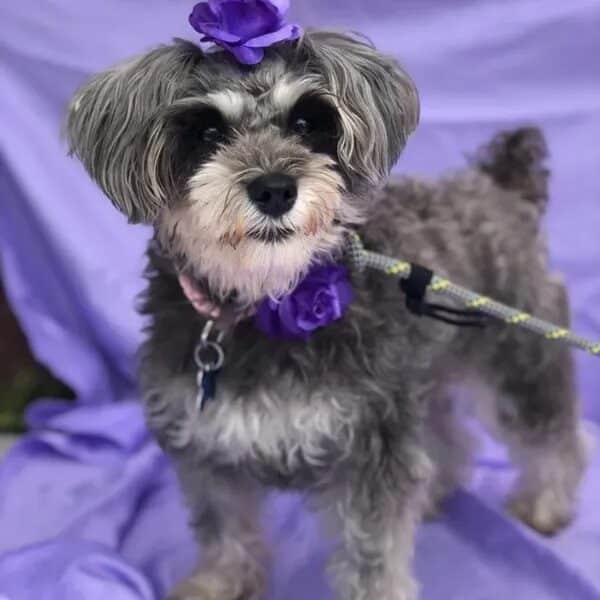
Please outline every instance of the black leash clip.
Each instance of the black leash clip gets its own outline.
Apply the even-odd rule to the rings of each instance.
[[[412,262],[409,276],[400,280],[400,289],[406,294],[406,306],[409,311],[418,316],[426,316],[455,326],[484,328],[488,317],[480,311],[471,309],[465,310],[457,309],[440,304],[427,302],[425,298],[427,288],[431,283],[434,273],[430,269]]]

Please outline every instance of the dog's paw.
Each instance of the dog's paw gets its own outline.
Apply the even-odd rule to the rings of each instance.
[[[230,573],[228,577],[223,573],[206,571],[198,574],[181,584],[167,596],[167,600],[264,600],[262,581],[250,582],[240,580],[240,573]]]
[[[517,495],[510,498],[507,504],[508,511],[521,521],[542,535],[551,536],[557,533],[563,528],[569,524],[573,517],[571,503],[564,498],[557,497],[553,490],[546,490],[535,496],[521,496]]]
[[[209,589],[203,587],[194,580],[184,582],[180,585],[168,595],[166,600],[214,600],[215,598]]]

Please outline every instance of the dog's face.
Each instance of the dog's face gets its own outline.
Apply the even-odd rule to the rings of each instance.
[[[250,68],[238,64],[225,52],[205,54],[191,43],[178,41],[99,75],[79,91],[70,108],[67,132],[72,149],[115,205],[133,221],[153,222],[163,245],[199,277],[207,278],[211,291],[226,295],[235,289],[246,302],[288,291],[313,261],[323,258],[339,247],[345,228],[363,219],[370,193],[387,175],[418,120],[418,99],[413,83],[397,64],[354,37],[324,32],[310,32],[302,40],[270,49],[260,65]]]

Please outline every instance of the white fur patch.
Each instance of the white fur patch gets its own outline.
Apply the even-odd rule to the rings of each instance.
[[[293,79],[286,77],[278,81],[274,86],[271,92],[271,101],[275,106],[284,112],[290,110],[299,98],[304,94],[311,90],[318,89],[319,82],[309,76],[298,79]]]
[[[207,94],[207,99],[229,120],[234,122],[240,120],[246,110],[251,110],[254,100],[250,95],[241,93],[226,89],[220,91]]]
[[[291,472],[309,463],[316,467],[326,466],[323,461],[330,458],[323,456],[323,439],[330,439],[350,451],[352,440],[351,433],[361,416],[354,406],[357,401],[347,390],[340,394],[343,398],[343,402],[324,390],[309,397],[290,381],[287,394],[282,394],[282,388],[275,390],[263,388],[243,399],[231,396],[224,385],[221,389],[219,401],[209,406],[201,419],[197,421],[195,434],[202,446],[225,453],[232,462],[254,460],[257,452],[264,456],[281,457],[283,448],[288,462],[286,466]]]

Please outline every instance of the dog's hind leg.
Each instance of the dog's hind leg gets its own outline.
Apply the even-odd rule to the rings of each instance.
[[[498,438],[507,444],[512,458],[520,471],[508,504],[509,510],[524,522],[541,533],[551,535],[569,522],[573,515],[576,495],[586,462],[586,450],[579,420],[579,409],[574,379],[574,369],[570,349],[565,345],[516,328],[508,328],[494,341],[494,351],[488,358],[488,363],[484,373],[494,392],[486,400],[484,396],[475,399],[476,412]],[[566,295],[561,285],[555,282],[548,282],[546,298],[555,294],[554,314],[547,316],[565,325],[568,321]]]

